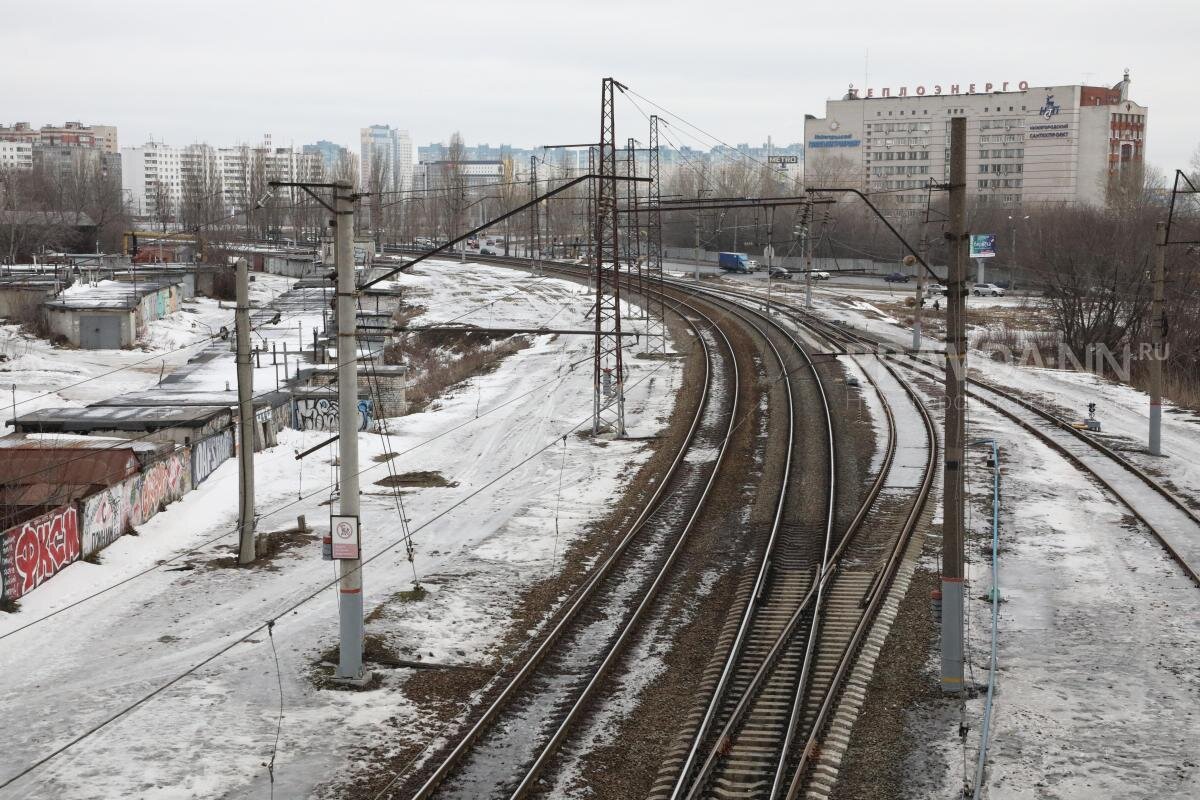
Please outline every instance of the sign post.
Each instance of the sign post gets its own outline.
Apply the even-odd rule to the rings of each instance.
[[[995,234],[972,234],[970,238],[970,258],[975,260],[977,267],[976,283],[985,283],[984,259],[995,257]]]
[[[360,558],[359,533],[359,521],[357,516],[332,515],[330,525],[332,548],[331,546],[333,560],[352,559]]]

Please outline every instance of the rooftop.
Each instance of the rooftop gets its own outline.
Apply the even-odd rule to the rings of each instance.
[[[200,427],[218,417],[229,414],[229,405],[192,406],[172,405],[142,406],[91,406],[83,408],[44,408],[21,415],[9,422],[25,432],[79,432],[93,430],[149,431],[177,427]]]
[[[121,281],[103,280],[94,285],[82,282],[76,283],[66,289],[57,297],[47,302],[46,307],[62,309],[133,309],[143,297],[157,292],[169,286],[179,284],[177,279],[155,278],[133,283]]]

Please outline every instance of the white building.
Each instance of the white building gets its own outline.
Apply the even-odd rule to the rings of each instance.
[[[215,148],[205,143],[176,147],[153,141],[139,147],[121,148],[123,193],[134,215],[159,218],[159,203],[168,205],[164,216],[172,217],[178,213],[189,184],[220,193],[227,212],[244,209],[260,198],[250,195],[266,191],[268,181],[320,181],[325,177],[320,153],[306,153],[287,147],[273,147],[269,134],[261,144]],[[283,191],[294,201],[294,190]]]
[[[949,178],[949,128],[951,116],[967,116],[967,154],[968,192],[975,202],[1014,206],[1024,203],[1055,202],[1103,204],[1114,182],[1124,179],[1139,182],[1144,161],[1147,108],[1129,100],[1129,74],[1112,88],[1078,85],[1031,87],[1024,81],[1016,82],[852,89],[840,100],[827,101],[824,118],[809,117],[805,123],[805,169],[807,186],[845,186],[868,192],[884,192],[890,214],[915,216],[924,212],[929,181],[944,182]]]
[[[26,141],[0,141],[0,170],[18,169],[22,170],[33,169],[33,143]]]
[[[182,179],[182,149],[159,142],[148,142],[140,147],[121,147],[122,173],[122,189],[126,203],[134,215],[156,217],[163,210],[168,216],[180,207]]]
[[[364,191],[371,191],[369,186],[377,161],[382,162],[380,166],[383,191],[402,191],[412,187],[414,164],[414,151],[412,141],[408,131],[395,129],[385,125],[372,125],[360,130],[360,187]]]

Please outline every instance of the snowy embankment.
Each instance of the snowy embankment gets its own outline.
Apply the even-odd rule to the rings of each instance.
[[[974,403],[968,419],[968,439],[995,438],[999,442],[1003,469],[1002,488],[998,679],[984,798],[1200,797],[1200,762],[1194,745],[1200,736],[1200,681],[1193,666],[1200,657],[1200,594],[1150,535],[1108,491],[1013,423]],[[1106,442],[1138,464],[1166,477],[1184,498],[1200,497],[1200,467],[1193,455],[1200,447],[1200,417],[1168,405],[1163,424],[1164,459],[1145,453],[1148,398],[1143,392],[1087,373],[1010,366],[973,351],[969,363],[983,378],[1081,419],[1089,402],[1097,402]],[[916,746],[909,756],[906,783],[912,796],[951,796],[960,792],[965,771],[972,780],[984,703],[981,696],[966,703],[966,742],[958,737],[959,715],[952,705],[919,708],[910,715],[908,732]],[[982,464],[985,448],[973,448],[969,457],[971,506],[968,548],[969,682],[986,683],[990,638],[990,472]],[[904,346],[912,335],[860,298],[846,298],[844,289],[818,290],[815,301],[819,312]],[[937,682],[937,652],[932,652],[926,667],[929,681]],[[932,407],[939,407],[940,391],[925,386]],[[937,564],[931,560],[923,566],[936,572]]]
[[[402,691],[411,670],[384,669],[381,689],[362,693],[319,690],[310,679],[321,652],[336,644],[337,612],[332,563],[321,561],[316,539],[274,557],[269,566],[241,571],[216,564],[230,552],[236,513],[237,466],[231,459],[191,494],[103,552],[99,564],[75,563],[24,601],[20,613],[0,616],[0,636],[103,588],[117,588],[4,639],[0,645],[1,699],[8,721],[0,738],[0,782],[269,621],[276,620],[271,636],[262,630],[0,793],[0,798],[193,798],[266,796],[282,686],[284,713],[274,769],[276,797],[305,797],[332,775],[346,771],[367,748],[400,744],[383,720],[400,720],[411,742],[423,742],[438,733]],[[371,560],[364,569],[367,630],[406,657],[467,664],[487,663],[488,651],[509,629],[511,608],[525,586],[554,572],[565,549],[606,507],[650,451],[639,441],[594,442],[567,434],[592,413],[591,338],[536,336],[533,345],[447,393],[429,410],[388,421],[389,439],[375,433],[360,434],[363,545]],[[426,312],[415,324],[447,320],[475,308],[461,323],[587,328],[588,295],[582,286],[491,266],[432,264],[397,281]],[[258,530],[288,530],[299,513],[319,530],[326,524],[335,469],[329,447],[297,462],[293,455],[323,441],[328,433],[286,431],[279,446],[256,455]],[[654,434],[670,415],[680,376],[678,362],[631,358],[627,410],[632,435]],[[437,472],[452,485],[405,489],[402,502],[413,531],[416,573],[430,592],[419,602],[396,603],[393,596],[412,587],[413,572],[406,560],[394,494],[376,482],[389,476],[393,473]],[[233,379],[233,360],[223,358],[206,367],[206,383]],[[200,550],[139,578],[135,573],[196,546]]]

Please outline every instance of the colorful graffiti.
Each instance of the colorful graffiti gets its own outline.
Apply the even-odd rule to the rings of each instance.
[[[149,519],[167,504],[180,498],[190,488],[188,484],[189,471],[183,462],[184,454],[177,452],[162,460],[158,461],[142,472],[138,489],[130,504],[132,510],[131,519],[132,524],[137,525]]]
[[[85,499],[82,504],[82,548],[84,556],[90,556],[103,549],[125,533],[131,527],[131,497],[137,493],[142,476],[136,475],[126,480],[109,487]]]
[[[301,430],[337,431],[338,425],[339,401],[332,398],[301,397],[294,400],[294,427]],[[365,431],[369,429],[373,421],[373,407],[371,399],[358,400],[359,423],[358,430]]]
[[[144,472],[87,497],[80,505],[82,513],[81,530],[82,552],[86,557],[103,549],[135,526],[143,524],[155,515],[163,506],[180,498],[191,488],[188,469],[185,465],[186,451],[180,451],[155,463]]]
[[[74,506],[65,506],[14,527],[0,534],[2,558],[3,595],[14,600],[28,593],[81,556],[81,549],[77,513]]]
[[[233,433],[230,429],[193,443],[191,447],[191,479],[193,487],[197,486],[205,479],[222,463],[233,455]]]

